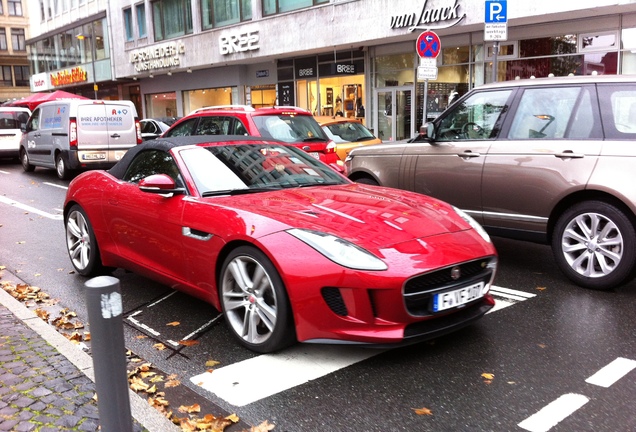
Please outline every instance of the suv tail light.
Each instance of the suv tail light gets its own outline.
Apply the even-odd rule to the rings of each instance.
[[[141,129],[140,123],[138,118],[135,118],[136,139],[137,143],[137,144],[141,144],[143,140],[142,138]]]
[[[77,127],[77,123],[75,118],[70,118],[69,123],[69,144],[71,148],[77,148],[78,144]]]
[[[326,153],[335,153],[336,149],[336,144],[333,140],[329,140],[326,147],[325,152]]]

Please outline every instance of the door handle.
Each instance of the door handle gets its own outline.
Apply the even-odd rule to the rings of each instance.
[[[584,154],[576,153],[570,150],[567,150],[560,153],[555,153],[555,157],[563,159],[574,158],[582,158],[585,156]]]
[[[482,155],[478,152],[473,153],[471,150],[467,150],[462,153],[459,153],[458,156],[462,158],[472,158],[479,157]]]
[[[111,138],[120,138],[121,136],[117,133],[113,134],[112,133]]]

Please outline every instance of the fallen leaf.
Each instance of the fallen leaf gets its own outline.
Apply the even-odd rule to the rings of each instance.
[[[491,373],[482,373],[481,376],[486,379],[489,380],[493,380],[495,375]]]
[[[165,383],[165,387],[168,388],[176,387],[180,385],[182,383],[178,380],[174,379],[170,379]]]
[[[145,335],[139,335],[135,337],[137,338],[135,339],[144,339],[149,337]]]
[[[541,348],[545,348],[548,346],[546,345],[541,343],[537,345]]]
[[[154,344],[153,347],[158,350],[161,351],[166,349],[166,346],[162,343],[156,343],[158,344]]]
[[[547,289],[546,287],[537,287],[536,289],[540,291],[543,291]]]
[[[180,322],[175,321],[173,322],[168,323],[165,325],[170,326],[179,326],[180,324]]]
[[[178,408],[178,411],[184,413],[199,413],[200,411],[200,405],[195,403],[196,404],[194,404],[190,406],[183,406],[183,405]]]
[[[433,415],[431,410],[425,407],[421,408],[412,408],[414,412],[418,415]]]
[[[196,345],[200,343],[198,340],[181,340],[180,339],[179,344],[186,346],[192,346]]]
[[[212,360],[208,360],[205,364],[206,367],[213,367],[221,363],[218,361]]]

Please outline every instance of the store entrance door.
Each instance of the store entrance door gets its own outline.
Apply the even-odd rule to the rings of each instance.
[[[413,89],[410,87],[398,87],[382,88],[374,90],[374,95],[376,111],[374,118],[374,129],[378,137],[384,141],[393,141],[406,139],[411,137],[414,133],[412,123],[413,114],[412,109],[412,95]]]

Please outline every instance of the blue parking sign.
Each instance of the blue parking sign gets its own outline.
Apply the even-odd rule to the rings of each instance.
[[[491,1],[485,1],[485,23],[507,23],[507,0],[493,0]]]

